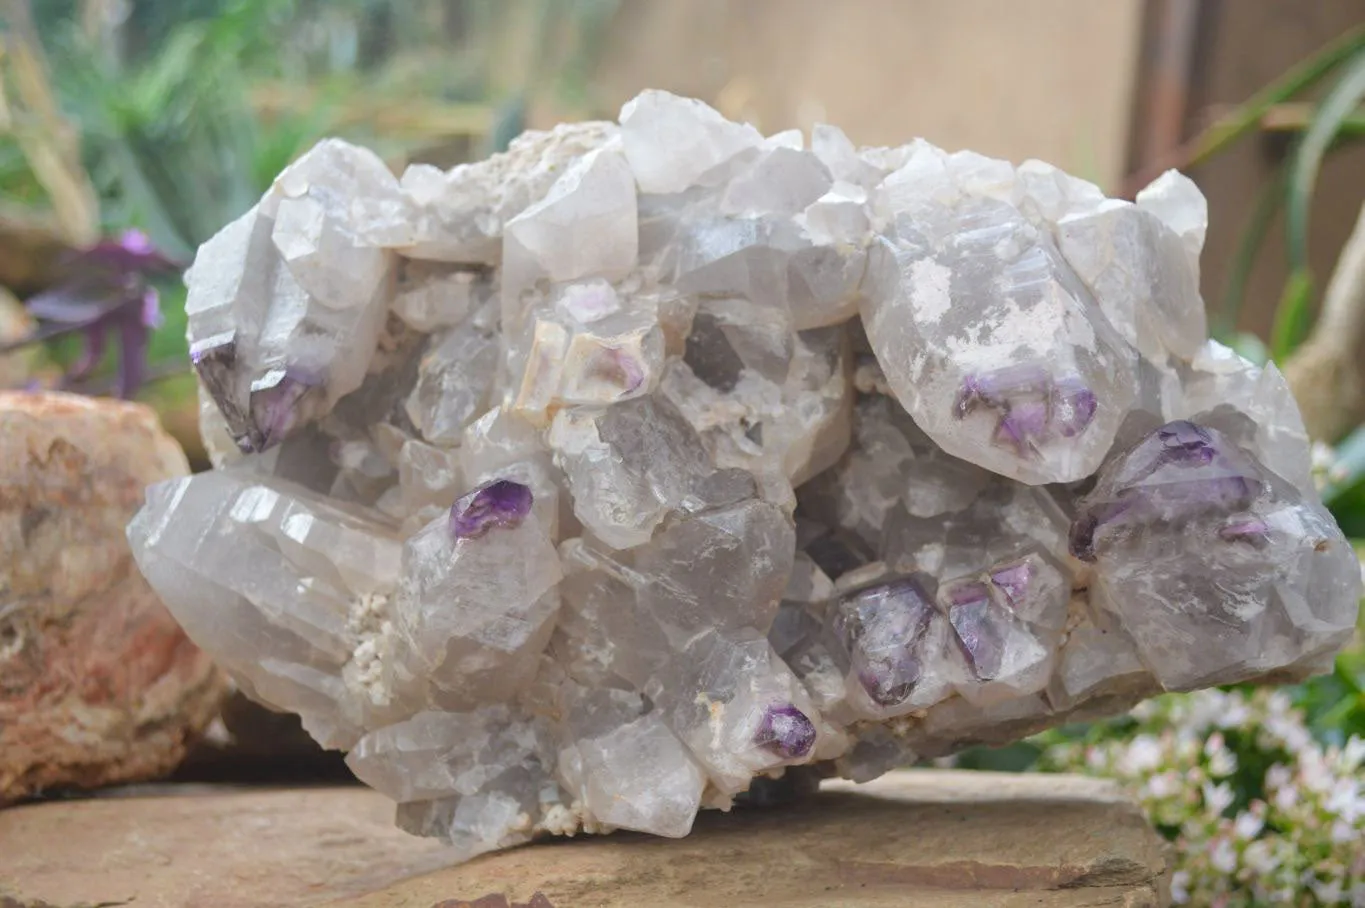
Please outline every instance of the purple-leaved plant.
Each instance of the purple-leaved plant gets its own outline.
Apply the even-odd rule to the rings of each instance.
[[[144,232],[133,229],[123,232],[117,240],[107,240],[73,253],[66,264],[67,280],[26,300],[24,305],[40,326],[31,336],[1,347],[0,353],[76,332],[84,336],[83,352],[64,377],[64,384],[69,385],[86,379],[102,360],[110,335],[116,333],[120,351],[115,390],[119,397],[130,398],[146,380],[149,335],[160,323],[159,294],[150,280],[151,276],[177,274],[184,266],[158,251]]]

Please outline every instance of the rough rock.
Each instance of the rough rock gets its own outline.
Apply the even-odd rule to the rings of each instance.
[[[89,787],[157,777],[175,767],[193,738],[215,715],[225,683],[206,655],[192,644],[136,568],[122,528],[142,503],[145,486],[188,473],[182,450],[160,428],[152,411],[140,405],[61,394],[0,393],[0,801],[12,800],[55,787]]]
[[[187,277],[190,345],[203,389],[204,431],[221,469],[156,485],[128,530],[141,568],[192,637],[212,652],[248,695],[298,715],[315,740],[343,751],[358,777],[398,802],[401,827],[454,842],[467,857],[552,834],[621,828],[682,837],[700,808],[726,808],[758,779],[805,771],[863,780],[904,764],[1122,709],[1150,694],[1213,684],[1302,678],[1325,669],[1353,632],[1361,587],[1357,559],[1310,484],[1308,437],[1282,376],[1208,340],[1197,269],[1208,211],[1188,178],[1167,173],[1130,204],[1039,161],[1012,164],[915,140],[899,148],[857,148],[834,126],[767,137],[694,101],[649,91],[624,106],[619,120],[522,135],[506,153],[444,173],[422,165],[395,177],[369,151],[328,139],[290,166],[252,210],[202,246]]]
[[[900,771],[863,787],[831,782],[821,794],[796,805],[706,815],[688,840],[668,842],[628,833],[537,844],[450,867],[454,853],[434,842],[415,842],[392,828],[384,798],[357,788],[280,791],[150,791],[153,796],[29,805],[0,814],[0,840],[13,844],[0,859],[0,878],[20,898],[62,905],[129,902],[145,908],[294,908],[324,905],[353,908],[507,908],[510,904],[540,908],[724,908],[761,905],[773,908],[875,908],[912,905],[928,908],[1081,908],[1085,906],[1166,906],[1169,867],[1163,842],[1110,783],[1068,776],[1013,776],[990,773]]]

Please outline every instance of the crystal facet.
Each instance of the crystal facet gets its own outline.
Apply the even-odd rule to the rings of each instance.
[[[896,148],[859,148],[834,126],[766,137],[698,102],[651,90],[625,105],[619,120],[523,134],[501,155],[448,170],[414,164],[398,179],[371,152],[329,139],[289,166],[255,207],[203,245],[187,278],[190,352],[199,379],[203,435],[218,470],[154,486],[128,532],[140,567],[190,634],[255,699],[295,713],[325,746],[344,749],[357,776],[397,802],[401,827],[450,840],[465,857],[546,835],[624,828],[684,836],[701,807],[726,807],[754,781],[802,766],[864,780],[895,766],[1121,709],[1159,690],[1303,677],[1326,668],[1355,625],[1361,567],[1311,486],[1308,436],[1282,376],[1208,339],[1197,277],[1208,211],[1193,183],[1171,172],[1125,203],[1041,161],[1011,164],[918,141]]]

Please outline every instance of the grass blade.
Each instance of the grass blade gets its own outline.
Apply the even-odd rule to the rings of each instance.
[[[1307,335],[1312,325],[1313,282],[1310,270],[1304,267],[1294,269],[1287,280],[1279,303],[1276,308],[1274,322],[1272,326],[1270,350],[1272,359],[1280,366]]]
[[[1309,217],[1313,193],[1323,158],[1339,134],[1342,127],[1365,98],[1365,50],[1361,50],[1348,64],[1342,76],[1318,107],[1296,150],[1291,166],[1287,196],[1286,228],[1291,269],[1307,269]]]
[[[1206,160],[1243,136],[1259,128],[1260,121],[1272,107],[1286,101],[1315,84],[1330,73],[1342,62],[1354,58],[1365,49],[1365,24],[1352,29],[1290,69],[1227,115],[1205,129],[1193,141],[1187,166],[1192,166]]]

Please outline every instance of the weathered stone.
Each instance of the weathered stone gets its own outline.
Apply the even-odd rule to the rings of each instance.
[[[160,428],[152,411],[141,405],[55,393],[0,392],[0,801],[12,800],[53,788],[88,787],[157,777],[175,767],[194,738],[212,719],[225,692],[225,683],[206,655],[191,643],[138,571],[124,535],[124,524],[143,502],[145,486],[187,473],[184,453]]]
[[[392,828],[384,798],[360,789],[252,792],[151,790],[158,796],[30,805],[0,814],[0,840],[7,842],[3,876],[18,898],[63,904],[131,901],[147,908],[200,905],[216,908],[299,908],[320,905],[354,908],[427,908],[533,906],[537,908],[728,908],[745,904],[783,908],[885,908],[909,905],[933,908],[1083,908],[1103,906],[1158,908],[1168,904],[1166,848],[1135,807],[1109,782],[1065,776],[920,771],[896,773],[866,786],[827,782],[826,791],[794,805],[707,815],[688,839],[667,842],[628,833],[527,846],[452,867],[452,852],[432,842],[415,842]]]

